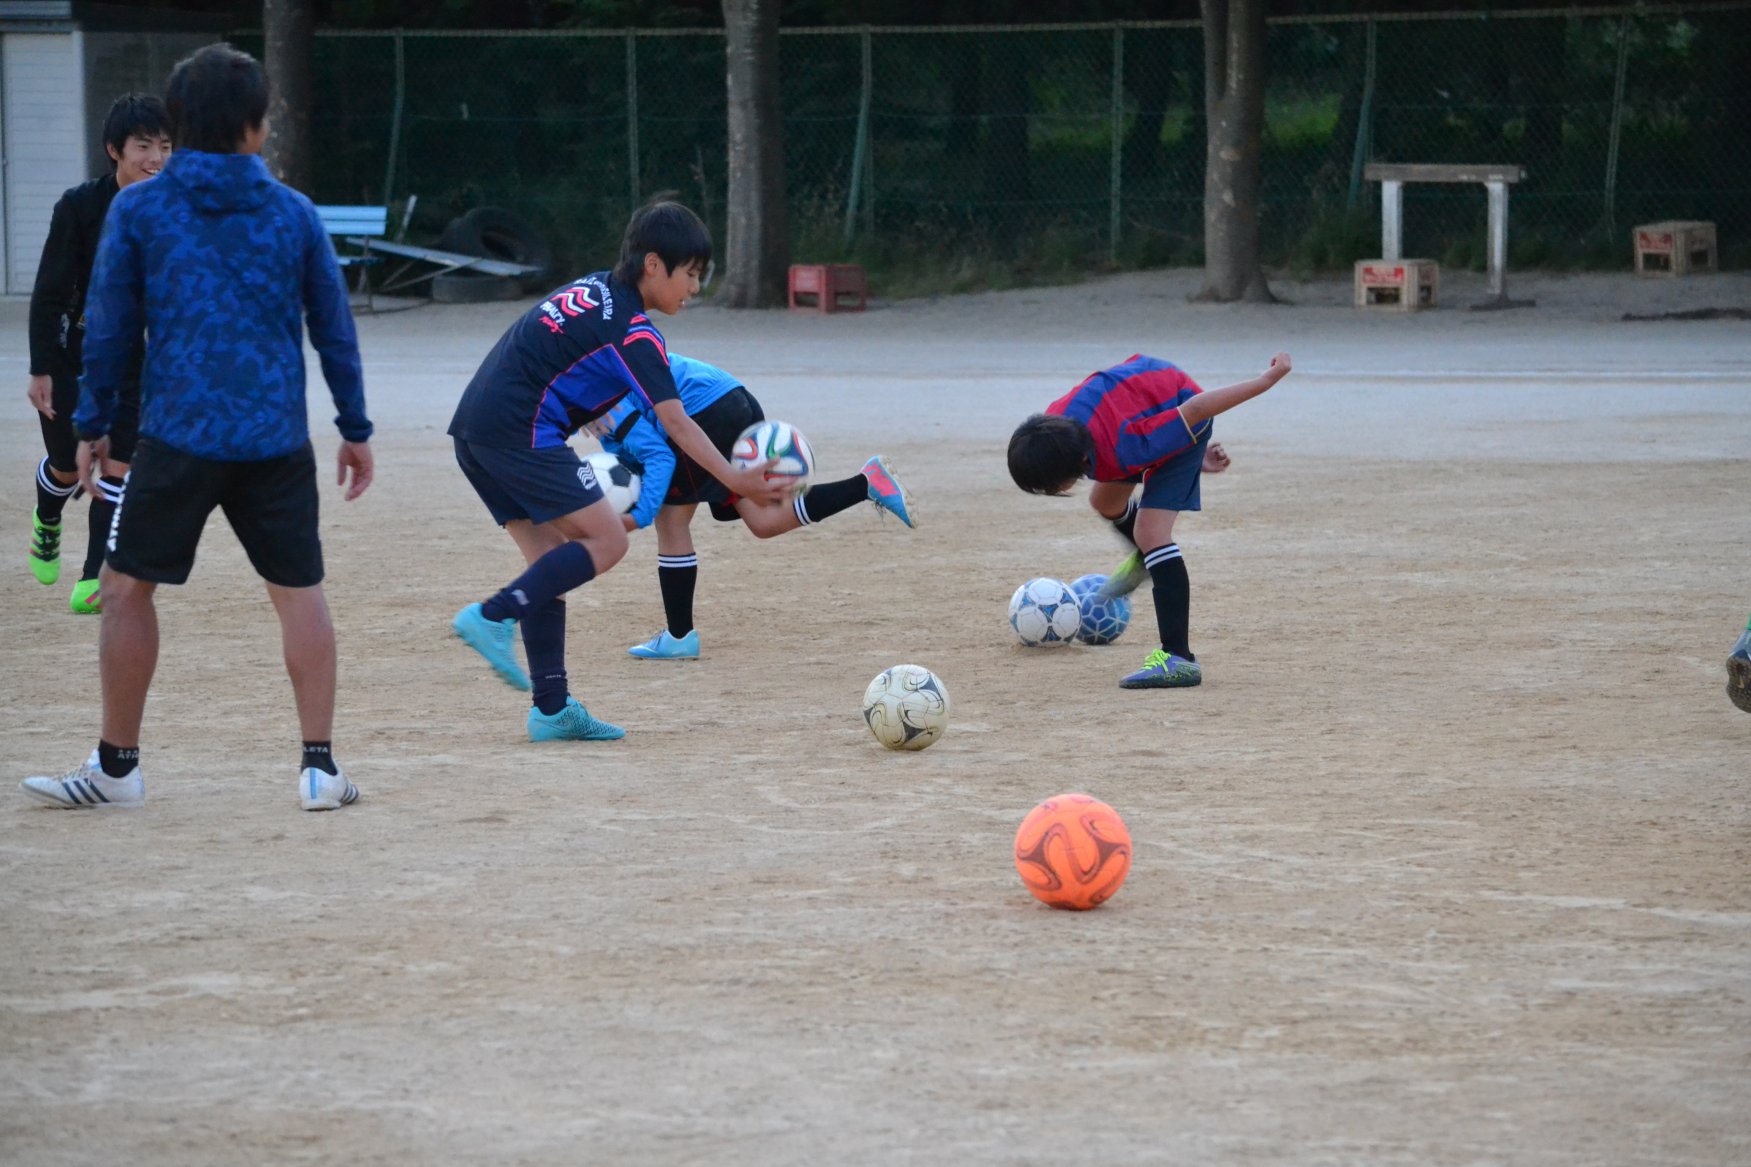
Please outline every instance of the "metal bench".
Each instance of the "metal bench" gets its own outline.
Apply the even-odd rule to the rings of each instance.
[[[1484,186],[1488,194],[1488,254],[1489,298],[1471,306],[1475,310],[1533,306],[1532,300],[1511,300],[1506,293],[1508,186],[1525,178],[1525,169],[1517,165],[1463,165],[1370,163],[1364,167],[1365,179],[1382,183],[1382,247],[1384,260],[1402,259],[1402,186],[1407,183],[1477,183]]]
[[[387,256],[405,261],[374,288],[362,269],[359,282],[366,295],[368,308],[374,311],[374,292],[392,293],[452,272],[467,271],[488,275],[519,278],[537,275],[542,269],[529,265],[386,241],[388,208],[365,206],[320,206],[316,207],[327,234],[361,250],[356,255],[342,255],[337,247],[337,260],[343,267],[356,266],[364,268],[384,262]],[[402,232],[412,214],[415,198],[410,198],[403,220]],[[415,264],[429,265],[433,270],[406,275]]]

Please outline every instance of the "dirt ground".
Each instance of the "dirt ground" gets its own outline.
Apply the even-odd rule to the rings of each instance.
[[[229,531],[215,518],[191,583],[160,596],[164,645],[143,742],[150,801],[139,812],[57,813],[26,802],[16,780],[69,768],[96,742],[96,621],[66,614],[66,586],[39,587],[22,564],[39,436],[25,401],[25,305],[1,304],[0,527],[16,558],[0,580],[0,887],[0,1163],[53,1164],[1744,1164],[1751,1156],[1751,719],[1726,701],[1723,662],[1751,607],[1751,329],[1741,321],[1621,323],[1621,313],[1751,305],[1751,278],[1512,277],[1529,310],[1474,314],[1481,278],[1449,277],[1442,310],[1410,316],[1354,312],[1343,282],[1279,283],[1283,307],[1191,307],[1197,273],[1168,271],[1055,289],[889,304],[837,318],[697,308],[664,325],[673,348],[735,370],[775,415],[806,430],[829,477],[888,452],[919,500],[924,524],[911,533],[864,507],[773,543],[700,521],[700,663],[638,663],[624,652],[662,625],[648,531],[619,568],[572,597],[568,663],[591,710],[630,729],[624,743],[531,746],[522,701],[447,634],[450,614],[509,579],[518,560],[456,471],[443,430],[462,385],[518,306],[435,306],[360,318],[380,480],[354,505],[325,486],[324,534],[343,664],[336,749],[365,798],[339,814],[296,809],[297,732],[272,612]],[[1112,648],[1021,649],[1003,619],[1008,594],[1027,577],[1110,570],[1120,549],[1079,500],[1032,499],[1008,484],[1001,453],[1011,427],[1090,371],[1140,350],[1176,359],[1209,387],[1251,375],[1280,347],[1294,354],[1294,377],[1216,424],[1236,463],[1177,530],[1193,579],[1193,642],[1207,673],[1198,690],[1131,693],[1115,685],[1151,648],[1147,592],[1132,630]],[[1014,827],[1041,797],[1078,788],[1114,804],[1137,841],[1129,883],[1096,913],[1054,912],[1028,898],[1010,862]],[[881,750],[858,716],[868,679],[901,661],[932,667],[951,690],[954,722],[942,742],[918,755]],[[332,410],[313,371],[317,449],[332,459]]]

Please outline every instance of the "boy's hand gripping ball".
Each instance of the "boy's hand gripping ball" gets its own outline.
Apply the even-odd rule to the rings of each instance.
[[[814,458],[810,444],[800,431],[782,421],[765,420],[750,427],[739,436],[732,448],[730,462],[739,469],[758,467],[769,461],[776,462],[764,472],[768,482],[785,488],[790,498],[800,495],[808,489],[814,469]]]

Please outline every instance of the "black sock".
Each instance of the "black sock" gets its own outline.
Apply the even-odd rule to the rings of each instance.
[[[1160,639],[1163,650],[1190,661],[1196,661],[1189,647],[1189,614],[1190,594],[1189,575],[1180,550],[1175,542],[1148,551],[1143,555],[1153,583],[1153,596]]]
[[[40,520],[46,524],[54,525],[60,523],[64,507],[77,488],[77,483],[62,484],[51,475],[48,460],[46,456],[39,463],[36,474],[37,513]]]
[[[314,768],[331,775],[339,774],[339,769],[333,758],[331,742],[318,742],[304,741],[302,748],[302,769]]]
[[[90,505],[88,544],[86,556],[80,579],[85,580],[97,578],[104,560],[113,517],[122,492],[122,479],[110,476],[100,478],[98,493],[92,497]]]
[[[527,611],[519,624],[522,636],[532,689],[532,701],[542,713],[550,716],[559,713],[566,705],[569,693],[565,656],[566,605],[564,599],[552,598],[540,607]]]
[[[697,579],[697,554],[690,554],[673,556],[658,555],[658,569],[659,583],[668,631],[671,636],[678,639],[684,637],[694,629],[693,602]]]
[[[529,612],[540,609],[548,602],[593,579],[596,573],[592,557],[581,542],[568,542],[545,553],[510,584],[483,603],[482,614],[489,620],[523,619]]]
[[[812,487],[794,501],[794,510],[801,523],[806,526],[848,509],[857,504],[868,500],[868,481],[864,475],[860,474],[851,478]]]
[[[130,747],[118,747],[100,739],[98,747],[100,766],[105,775],[112,778],[123,778],[139,765],[140,750],[138,746]]]
[[[1128,503],[1123,515],[1110,521],[1115,530],[1128,542],[1135,546],[1134,528],[1139,506],[1139,500],[1134,497]]]

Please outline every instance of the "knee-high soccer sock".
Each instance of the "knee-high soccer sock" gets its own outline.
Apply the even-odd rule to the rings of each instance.
[[[1148,551],[1144,555],[1144,562],[1153,582],[1153,597],[1160,638],[1163,650],[1190,661],[1196,661],[1189,647],[1189,614],[1190,594],[1189,575],[1177,543],[1171,543]]]
[[[112,521],[117,505],[121,498],[123,483],[121,478],[106,475],[100,479],[98,493],[93,496],[90,505],[88,547],[80,580],[96,579],[103,563]]]
[[[1134,528],[1139,507],[1139,500],[1135,496],[1129,500],[1123,516],[1109,520],[1116,531],[1129,543],[1135,546]]]
[[[806,526],[836,514],[868,499],[868,481],[864,475],[859,474],[847,479],[815,486],[796,498],[793,504],[794,511],[802,525]]]
[[[482,604],[482,614],[489,620],[523,619],[549,601],[593,579],[596,573],[593,561],[586,547],[576,542],[569,542],[547,552],[507,586]]]
[[[565,632],[566,604],[563,599],[551,598],[541,606],[527,612],[520,623],[532,689],[533,702],[543,714],[552,715],[563,709],[569,695],[565,658]]]
[[[690,553],[684,555],[658,556],[658,577],[668,633],[675,638],[683,638],[694,630],[693,603],[698,571],[696,554]]]
[[[60,523],[64,507],[77,488],[77,482],[64,484],[55,479],[50,472],[48,460],[46,456],[39,463],[36,474],[37,515],[44,524],[54,525]]]

